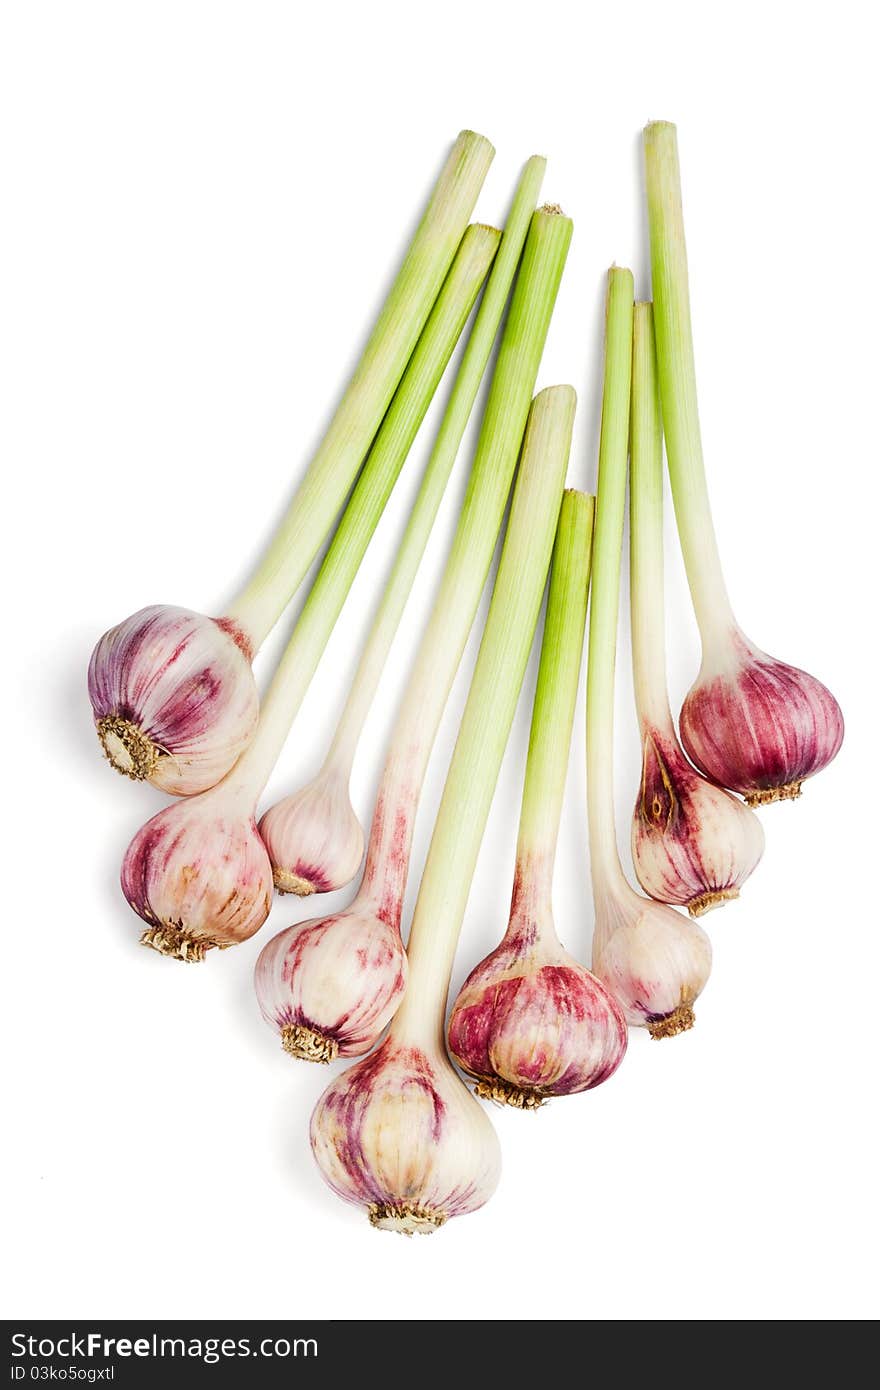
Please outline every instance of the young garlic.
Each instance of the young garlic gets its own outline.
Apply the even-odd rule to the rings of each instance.
[[[255,736],[230,772],[214,787],[162,811],[144,826],[129,846],[122,870],[122,888],[132,908],[149,924],[142,943],[182,960],[201,960],[208,948],[230,946],[254,934],[269,913],[272,891],[272,866],[255,824],[257,804],[338,617],[366,549],[493,258],[501,233],[487,227],[469,227],[374,443],[267,694]]]
[[[532,157],[526,164],[516,190],[500,243],[406,530],[364,648],[342,716],[324,762],[317,776],[297,791],[275,804],[262,818],[259,828],[273,864],[276,888],[303,895],[340,889],[354,878],[363,857],[364,833],[351,804],[349,786],[359,741],[435,521],[487,365],[519,263],[546,166],[544,158]]]
[[[570,490],[564,496],[557,530],[521,810],[513,893],[507,930],[501,944],[470,973],[453,1006],[448,1028],[449,1050],[462,1069],[477,1079],[476,1095],[524,1109],[535,1109],[548,1097],[588,1090],[608,1078],[617,1068],[626,1050],[627,1028],[620,1007],[603,984],[564,950],[555,932],[552,909],[552,881],[583,643],[589,578],[594,499]]]
[[[680,717],[681,740],[688,755],[707,776],[720,785],[742,794],[751,806],[799,796],[802,782],[826,766],[840,749],[844,728],[841,710],[828,689],[808,673],[768,656],[745,637],[735,620],[724,581],[711,516],[700,437],[676,128],[668,122],[653,122],[645,130],[648,207],[660,393],[671,486],[688,579],[702,641],[702,663],[698,677],[685,700]]]
[[[381,1049],[336,1078],[320,1098],[311,1120],[313,1154],[326,1181],[341,1198],[365,1208],[373,1225],[410,1234],[431,1232],[451,1218],[477,1210],[494,1192],[500,1173],[499,1145],[488,1119],[451,1067],[444,1050],[444,1013],[451,969],[475,866],[534,633],[559,512],[576,400],[572,388],[556,387],[540,393],[532,407],[502,555],[482,642],[422,877],[408,945],[410,975],[406,994]]]
[[[257,961],[255,985],[261,1011],[291,1054],[307,1060],[328,1060],[336,1055],[359,1055],[373,1045],[397,1007],[405,984],[400,927],[416,813],[432,747],[488,574],[523,436],[533,388],[571,236],[570,220],[542,210],[533,215],[486,405],[468,487],[446,567],[395,722],[375,808],[362,883],[352,905],[342,913],[291,927]]]
[[[231,768],[255,733],[259,701],[250,664],[253,656],[302,581],[337,516],[388,407],[455,256],[495,150],[483,137],[465,130],[458,137],[358,365],[325,436],[259,568],[220,620],[179,608],[156,606],[141,610],[106,633],[97,643],[90,661],[88,683],[96,729],[108,761],[122,774],[178,795],[191,795],[216,784]]]
[[[407,1039],[398,1039],[396,1028],[377,1050],[344,1072],[322,1095],[312,1115],[310,1130],[312,1152],[325,1180],[338,1197],[364,1208],[373,1227],[407,1234],[430,1234],[451,1218],[478,1210],[494,1192],[500,1178],[501,1158],[497,1137],[486,1114],[463,1086],[439,1044],[420,1046]]]
[[[665,663],[662,516],[662,441],[651,304],[638,303],[634,309],[630,502],[632,647],[635,694],[642,744],[642,778],[632,823],[632,852],[636,874],[644,891],[659,901],[684,906],[695,916],[738,896],[740,888],[759,862],[765,842],[759,818],[738,799],[701,776],[684,756],[676,735],[668,698]]]
[[[641,897],[627,884],[620,862],[614,829],[613,742],[614,679],[628,444],[632,364],[633,280],[629,270],[610,270],[605,365],[590,608],[587,692],[587,768],[590,855],[595,909],[592,968],[619,1001],[629,1024],[647,1027],[654,1038],[672,1036],[694,1025],[693,1004],[709,977],[712,947],[700,926],[667,906]]]
[[[261,818],[259,829],[273,867],[274,883],[279,892],[303,896],[334,891],[347,885],[355,876],[363,860],[364,832],[351,801],[349,774],[335,761],[329,758],[315,778],[292,794],[275,803]]]

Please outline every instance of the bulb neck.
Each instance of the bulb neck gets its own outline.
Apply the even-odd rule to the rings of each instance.
[[[361,905],[369,903],[380,918],[399,931],[407,881],[414,825],[421,787],[421,772],[414,765],[418,759],[408,756],[408,747],[392,747],[383,775],[372,820],[363,876],[357,899]]]

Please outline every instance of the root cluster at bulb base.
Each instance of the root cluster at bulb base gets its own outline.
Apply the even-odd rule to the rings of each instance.
[[[544,1104],[544,1098],[539,1092],[522,1089],[501,1078],[480,1078],[474,1086],[474,1094],[481,1099],[523,1110],[535,1110]]]
[[[190,963],[197,963],[203,961],[207,951],[211,949],[226,949],[231,943],[217,941],[210,938],[196,937],[186,931],[181,927],[170,924],[160,924],[143,931],[140,940],[141,944],[155,950],[164,956]]]
[[[327,1064],[336,1059],[339,1049],[337,1041],[303,1025],[290,1024],[284,1027],[281,1032],[282,1046],[288,1054],[298,1059],[318,1063]]]
[[[312,882],[287,870],[275,867],[273,871],[273,880],[276,890],[282,894],[293,894],[299,896],[309,896],[316,892],[316,885]]]
[[[695,1021],[695,1016],[693,1008],[687,1005],[681,1005],[670,1014],[648,1021],[647,1026],[652,1039],[661,1039],[676,1036],[693,1028]]]
[[[368,1208],[368,1217],[371,1225],[378,1229],[391,1230],[409,1236],[416,1234],[429,1234],[443,1226],[447,1219],[446,1215],[424,1208],[407,1204],[381,1204],[373,1203]]]
[[[780,787],[753,790],[744,794],[744,800],[748,806],[753,807],[771,804],[780,801],[797,799],[801,796],[802,778]]]
[[[695,918],[699,917],[712,910],[721,906],[726,902],[738,899],[740,895],[738,888],[728,888],[728,889],[708,891],[699,895],[686,904],[690,915]]]
[[[117,715],[101,717],[96,723],[96,729],[106,759],[117,772],[136,781],[148,780],[157,768],[161,751],[151,738],[129,720]]]

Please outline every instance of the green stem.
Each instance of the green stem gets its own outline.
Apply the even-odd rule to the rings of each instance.
[[[466,130],[459,135],[436,184],[426,210],[352,378],[310,466],[255,573],[229,607],[228,614],[258,648],[301,583],[340,510],[394,394],[454,258],[494,154],[493,146],[482,136]]]
[[[673,731],[666,679],[663,530],[663,437],[658,390],[652,308],[650,303],[636,303],[634,312],[631,431],[630,522],[630,548],[632,651],[636,705],[641,727]]]
[[[576,403],[575,391],[569,387],[552,387],[538,394],[531,411],[506,536],[482,641],[440,805],[418,895],[408,946],[410,972],[406,995],[392,1026],[393,1035],[426,1043],[441,1041],[450,973],[479,850],[528,659],[545,584],[561,502]]]
[[[713,651],[735,623],[722,573],[708,496],[699,423],[689,290],[676,128],[669,122],[653,122],[645,128],[646,176],[654,309],[660,393],[671,487],[686,570],[705,655]]]
[[[410,848],[420,793],[437,730],[469,635],[489,571],[523,437],[537,375],[571,239],[572,221],[556,212],[540,210],[533,214],[498,354],[464,502],[443,577],[420,644],[397,718],[376,802],[360,898],[369,899],[388,920],[399,921],[407,877]]]
[[[325,764],[335,764],[347,779],[350,773],[358,742],[429,538],[501,323],[544,175],[547,160],[536,156],[528,161],[518,184],[503,234],[461,362],[455,383],[396,559],[364,650]]]
[[[319,661],[404,462],[494,257],[501,234],[495,229],[477,225],[469,227],[378,435],[264,700],[256,735],[228,777],[256,801],[270,774]]]
[[[564,494],[554,548],[537,684],[534,702],[517,846],[517,888],[534,900],[550,905],[554,863],[569,760],[569,753],[584,641],[592,541],[594,498],[570,489]]]
[[[629,270],[614,268],[609,271],[606,322],[605,360],[591,587],[587,690],[587,773],[591,867],[595,896],[625,881],[620,863],[614,824],[613,744],[614,685],[621,561],[626,485],[632,360],[633,303],[633,276]]]

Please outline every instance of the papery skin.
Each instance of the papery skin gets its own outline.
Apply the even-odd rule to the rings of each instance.
[[[275,885],[279,891],[305,895],[339,890],[353,880],[363,860],[365,834],[351,804],[347,778],[334,770],[328,770],[296,792],[276,803],[261,818],[259,829],[272,863]]]
[[[192,795],[215,785],[227,773],[253,737],[259,714],[259,698],[250,663],[251,651],[247,637],[228,620],[218,620],[178,607],[158,605],[142,609],[103,635],[92,652],[87,682],[96,726],[112,765],[137,780],[145,780],[173,795]],[[137,745],[131,765],[123,768],[108,748],[107,734],[116,727]]]
[[[141,941],[168,955],[184,960],[201,960],[208,948],[233,946],[251,937],[267,919],[273,898],[272,869],[252,816],[242,812],[235,799],[226,794],[214,793],[167,807],[146,823],[130,843],[122,865],[121,885],[129,906],[151,926]]]
[[[704,779],[685,758],[673,735],[655,728],[643,730],[642,782],[632,821],[632,853],[636,874],[644,891],[657,901],[686,907],[696,916],[736,896],[759,862],[764,848],[764,832],[758,817],[730,793]]]
[[[662,903],[647,899],[622,885],[613,891],[597,894],[592,968],[618,1001],[630,1026],[647,1026],[653,1037],[672,1036],[693,1026],[693,1005],[710,975],[712,954],[709,939],[698,923]]]
[[[447,1220],[479,1209],[494,1192],[500,1176],[500,1149],[492,1125],[439,1049],[429,1051],[390,1035],[376,1052],[338,1076],[321,1096],[312,1115],[310,1131],[313,1154],[326,1182],[340,1198],[366,1208],[373,1225],[410,1234],[431,1232]]]
[[[603,984],[565,951],[552,932],[540,933],[535,922],[527,917],[513,923],[501,944],[470,972],[454,1004],[447,1031],[450,1051],[462,1069],[478,1079],[477,1095],[525,1108],[535,1108],[546,1097],[571,1094],[592,1088],[608,1078],[622,1061],[627,1045],[627,1025],[619,1005]]]
[[[407,960],[399,932],[367,907],[359,908],[357,902],[345,912],[291,926],[271,939],[259,954],[255,969],[255,989],[262,1014],[269,1026],[280,1032],[286,1051],[305,1060],[330,1061],[336,1056],[358,1056],[369,1050],[393,1016],[406,987]]]
[[[750,805],[799,796],[801,783],[828,765],[840,749],[844,732],[843,713],[831,692],[814,677],[759,650],[737,629],[731,635],[724,660],[715,655],[705,659],[697,680],[686,697],[680,715],[681,742],[692,761],[719,785],[741,793]]]

